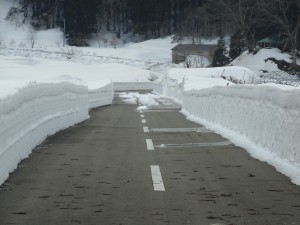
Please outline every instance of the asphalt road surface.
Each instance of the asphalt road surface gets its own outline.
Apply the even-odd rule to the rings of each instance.
[[[136,111],[137,105],[124,104],[116,96],[114,105],[97,109],[91,111],[91,119],[71,128],[58,133],[48,138],[43,144],[36,148],[30,158],[20,163],[18,168],[0,188],[0,224],[29,225],[206,225],[218,224],[229,225],[267,225],[300,224],[300,187],[293,184],[283,175],[267,164],[252,158],[245,150],[233,145],[227,140],[197,124],[186,120],[176,105],[162,105],[143,112]]]

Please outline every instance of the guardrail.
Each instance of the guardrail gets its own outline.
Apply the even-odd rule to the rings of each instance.
[[[256,82],[257,84],[270,83],[280,84],[287,85],[291,86],[298,87],[300,86],[300,79],[298,75],[296,74],[293,75],[282,71],[275,71],[271,72],[262,74],[260,79]]]

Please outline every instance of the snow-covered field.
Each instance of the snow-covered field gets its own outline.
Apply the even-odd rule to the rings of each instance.
[[[290,55],[280,53],[279,49],[262,49],[256,55],[245,53],[234,61],[231,67],[222,68],[188,69],[170,63],[171,57],[171,48],[177,44],[171,42],[171,37],[137,43],[118,44],[118,48],[93,46],[84,48],[62,47],[62,32],[57,29],[38,32],[35,47],[31,48],[26,37],[28,24],[17,26],[15,22],[5,21],[6,13],[16,1],[0,0],[0,167],[0,184],[17,165],[18,161],[30,155],[31,150],[49,135],[88,118],[88,109],[112,103],[113,90],[151,89],[180,101],[187,116],[213,129],[249,151],[253,156],[274,165],[278,170],[291,177],[293,182],[300,185],[300,143],[298,138],[300,133],[300,89],[275,84],[259,85],[236,85],[227,80],[240,80],[244,83],[252,83],[257,79],[261,70],[278,71],[276,64],[264,60],[269,57],[290,60]],[[157,96],[149,95],[141,100],[145,105],[154,103]],[[129,97],[134,99],[143,98],[137,94],[130,94]],[[149,81],[156,77],[157,81]]]

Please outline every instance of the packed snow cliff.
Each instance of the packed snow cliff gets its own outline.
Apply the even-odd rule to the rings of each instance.
[[[89,118],[89,109],[95,107],[111,104],[113,95],[112,82],[106,82],[94,84],[94,88],[89,90],[88,87],[78,82],[53,81],[51,82],[38,82],[8,81],[0,81],[1,90],[0,101],[0,185],[8,177],[9,173],[13,171],[21,160],[27,157],[31,153],[32,149],[42,142],[46,137]]]
[[[219,78],[210,78],[202,74],[203,70],[199,69],[189,73],[189,71],[171,70],[169,75],[163,81],[163,86],[162,93],[167,96],[178,100],[182,103],[183,112],[191,119],[202,124],[219,133],[223,136],[229,139],[235,144],[248,150],[251,155],[274,166],[277,170],[290,177],[294,183],[300,185],[300,89],[292,87],[287,88],[282,85],[235,85]],[[235,70],[234,74],[245,74],[242,67],[233,67],[230,69]],[[219,71],[223,69],[219,68],[215,72]]]

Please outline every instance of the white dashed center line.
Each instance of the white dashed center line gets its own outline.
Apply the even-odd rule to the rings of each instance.
[[[142,119],[143,118],[146,117],[142,114],[140,115]]]
[[[142,123],[145,124],[146,124],[146,120],[144,119],[142,119]]]
[[[149,128],[147,127],[143,127],[144,133],[149,133]]]
[[[165,189],[161,173],[160,169],[158,165],[151,165],[150,168],[151,168],[151,172],[153,184],[154,191],[165,191]]]
[[[153,141],[150,139],[146,139],[147,150],[154,150],[154,148]]]

